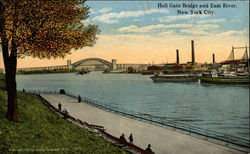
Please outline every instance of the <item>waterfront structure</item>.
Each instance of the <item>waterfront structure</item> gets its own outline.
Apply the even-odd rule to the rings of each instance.
[[[191,40],[191,49],[192,61],[192,65],[195,65],[195,57],[194,44],[194,40]]]
[[[63,69],[61,70],[66,69],[68,69],[68,66],[66,65],[59,65],[55,66],[51,66],[41,67],[36,67],[22,68],[17,68],[17,72],[20,71],[37,71],[50,70]]]
[[[146,70],[149,65],[150,64],[117,64],[117,60],[116,59],[112,59],[110,63],[109,61],[99,58],[86,58],[73,63],[72,62],[71,60],[67,60],[67,65],[50,66],[42,67],[36,67],[22,68],[18,68],[17,71],[34,71],[53,70],[61,70],[65,69],[74,70],[88,69],[94,71],[100,71],[109,70],[113,71],[120,70],[126,70],[130,67],[131,67],[137,71],[144,70]]]
[[[116,59],[112,59],[110,63],[109,61],[99,58],[88,58],[80,60],[72,64],[71,60],[67,60],[67,65],[61,65],[55,66],[41,67],[19,68],[18,67],[17,71],[33,71],[54,70],[64,70],[62,69],[77,70],[86,69],[94,71],[106,71],[104,70],[113,71],[126,71],[130,68],[133,68],[133,70],[138,71],[150,70],[151,71],[158,70],[162,70],[169,69],[181,71],[184,70],[189,70],[195,71],[204,70],[204,66],[206,67],[205,69],[213,68],[217,68],[221,66],[222,65],[233,65],[229,67],[234,67],[240,71],[242,72],[242,68],[245,67],[245,71],[248,67],[249,70],[249,60],[247,60],[248,55],[247,48],[249,47],[232,47],[232,51],[228,59],[227,60],[217,64],[215,61],[215,57],[214,53],[212,56],[213,60],[212,59],[212,64],[206,65],[207,64],[202,65],[195,62],[195,55],[194,42],[195,41],[191,40],[191,53],[192,55],[191,62],[180,64],[179,57],[179,51],[180,50],[176,49],[176,63],[158,64],[153,65],[147,64],[117,64],[117,60]],[[242,48],[246,48],[246,51],[241,59],[235,59],[234,52],[235,49],[240,49]]]
[[[67,60],[67,65],[68,69],[72,69],[72,64],[71,60]]]
[[[213,64],[215,64],[215,54],[212,54]]]
[[[179,65],[179,50],[177,48],[176,53],[176,64]]]
[[[98,70],[103,70],[108,69],[113,70],[114,64],[113,64],[110,62],[106,60],[99,58],[85,58],[87,59],[83,59],[76,62],[72,64],[72,69],[81,70],[81,69]],[[116,62],[114,59],[112,62]]]
[[[113,71],[117,70],[117,63],[116,65],[117,61],[116,59],[112,59],[112,69]]]

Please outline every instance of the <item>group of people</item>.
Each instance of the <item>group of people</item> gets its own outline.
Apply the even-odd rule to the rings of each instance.
[[[124,134],[122,134],[119,139],[122,144],[125,144],[127,142]],[[144,150],[149,154],[154,154],[154,153],[151,149],[151,144],[148,144],[148,147]],[[134,139],[133,138],[133,134],[131,133],[129,137],[130,138],[128,138],[130,143],[133,144]]]
[[[121,142],[122,144],[123,142],[123,144],[127,142],[125,138],[125,136],[126,135],[122,134],[119,139]],[[133,137],[132,132],[129,137],[129,141],[132,145],[133,143]]]

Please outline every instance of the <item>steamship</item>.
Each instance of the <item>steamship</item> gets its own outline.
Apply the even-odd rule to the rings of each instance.
[[[192,74],[186,75],[182,75],[184,74],[178,75],[165,75],[161,73],[159,74],[157,74],[151,77],[150,78],[155,82],[197,82],[198,80],[197,76],[195,75],[190,75]]]
[[[202,77],[198,77],[201,82],[211,83],[220,84],[248,84],[250,83],[249,76],[229,76],[225,77],[225,76],[212,77],[208,77],[200,76]]]

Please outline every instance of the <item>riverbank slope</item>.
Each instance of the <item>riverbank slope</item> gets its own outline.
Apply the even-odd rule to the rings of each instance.
[[[11,122],[5,119],[6,110],[7,106],[7,96],[6,91],[0,89],[0,153],[5,153],[17,151],[25,153],[38,151],[39,152],[47,152],[60,153],[64,152],[71,153],[89,153],[94,154],[105,153],[109,154],[126,153],[125,151],[119,148],[115,147],[110,143],[102,138],[88,132],[88,131],[81,128],[64,119],[52,111],[46,106],[41,102],[39,98],[18,91],[18,96],[19,114],[21,119],[20,123]]]

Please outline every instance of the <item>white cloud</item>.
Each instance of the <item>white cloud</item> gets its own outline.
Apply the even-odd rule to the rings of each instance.
[[[159,33],[160,36],[172,36],[176,35],[176,32],[173,30],[170,30],[166,31]]]
[[[189,24],[183,23],[185,24],[158,24],[145,26],[139,27],[136,25],[131,25],[117,29],[116,31],[120,32],[124,32],[143,33],[152,32],[157,33],[158,31],[158,35],[172,34],[177,35],[178,32],[192,35],[206,35],[217,34],[217,33],[219,30],[220,25],[216,24],[205,24],[199,25],[195,23],[187,23]],[[232,33],[236,33],[234,32],[229,32]]]
[[[94,17],[93,19],[92,17],[92,20],[101,22],[111,24],[117,23],[119,20],[120,19],[122,18],[137,17],[145,15],[147,15],[155,13],[168,13],[169,11],[165,9],[164,10],[156,9],[149,9],[151,10],[146,10],[132,11],[128,11],[116,12],[106,13],[102,15]]]
[[[141,32],[139,33],[146,32],[151,32],[155,30],[173,28],[183,28],[192,27],[192,24],[168,24],[170,25],[162,24],[158,24],[156,25],[152,25],[140,27],[135,26],[137,25],[132,25],[125,27],[120,28],[116,31],[123,32]]]
[[[212,24],[209,24],[205,25],[193,25],[193,27],[192,28],[184,29],[183,29],[179,32],[195,35],[208,35],[212,33],[208,31],[211,30],[213,30],[218,28],[221,26],[213,24]]]
[[[183,20],[192,19],[196,18],[194,19],[199,18],[205,18],[210,16],[207,15],[182,15],[178,16],[168,16],[161,18],[159,18],[159,21],[162,22],[170,22],[178,20]]]
[[[221,23],[225,22],[225,19],[206,19],[208,20],[203,20],[197,21],[198,24],[202,24],[211,23]]]
[[[103,13],[106,13],[112,10],[112,8],[102,8],[102,9],[97,12]]]
[[[243,35],[248,36],[249,36],[249,30],[245,29],[241,30],[238,31],[232,30],[224,32],[217,34],[217,36],[234,36],[238,35],[245,36]]]

